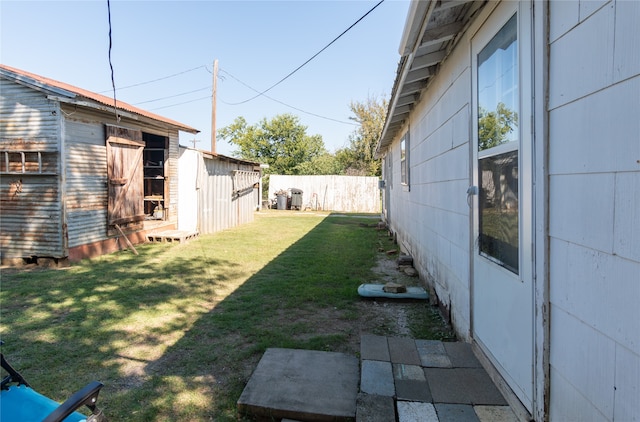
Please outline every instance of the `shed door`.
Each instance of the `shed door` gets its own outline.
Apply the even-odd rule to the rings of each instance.
[[[533,392],[533,334],[532,223],[532,169],[531,99],[530,4],[523,2],[506,2],[499,5],[472,40],[472,49],[474,101],[474,184],[477,188],[474,205],[473,294],[472,311],[474,339],[486,353],[524,405],[531,411]]]
[[[145,144],[142,140],[142,131],[134,130],[107,125],[106,128],[107,138],[106,142],[107,160],[108,192],[108,224],[110,234],[116,224],[131,229],[137,229],[137,225],[145,219],[143,204],[143,173],[142,158]]]

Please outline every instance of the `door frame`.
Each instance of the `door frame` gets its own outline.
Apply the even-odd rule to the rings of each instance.
[[[547,110],[548,76],[549,4],[542,0],[523,1],[519,8],[529,7],[531,65],[529,69],[531,92],[531,118],[527,117],[531,127],[531,173],[529,177],[531,203],[529,207],[531,222],[530,245],[531,255],[531,272],[533,307],[533,363],[533,385],[531,409],[525,408],[503,378],[495,369],[493,361],[486,355],[484,350],[475,337],[474,306],[474,289],[476,284],[474,278],[474,220],[477,208],[477,191],[474,191],[474,161],[477,157],[474,137],[475,125],[473,109],[469,115],[470,145],[469,157],[470,161],[469,176],[471,188],[467,191],[468,199],[474,201],[469,214],[469,274],[470,288],[469,292],[470,320],[469,333],[474,350],[504,394],[512,407],[521,418],[548,419],[549,394],[550,383],[549,364],[550,325],[549,320],[549,281],[548,200],[548,114]],[[469,51],[471,64],[473,52],[470,42],[485,25],[500,3],[487,3],[484,9],[469,29]],[[472,95],[471,107],[475,107],[475,95]],[[471,67],[471,79],[476,70]]]

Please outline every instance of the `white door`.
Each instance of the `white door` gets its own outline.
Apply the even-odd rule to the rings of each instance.
[[[523,404],[531,411],[533,392],[533,340],[534,336],[532,264],[532,164],[531,105],[532,101],[531,54],[531,15],[528,2],[503,2],[496,8],[472,39],[472,62],[474,149],[473,162],[474,206],[473,288],[472,313],[474,338],[493,363]]]

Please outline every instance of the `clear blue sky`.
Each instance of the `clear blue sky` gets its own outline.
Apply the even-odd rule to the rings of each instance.
[[[208,149],[210,145],[212,69],[214,58],[219,60],[217,107],[217,129],[232,123],[236,117],[243,116],[250,125],[286,112],[299,116],[309,135],[321,135],[328,150],[332,151],[348,145],[348,138],[357,126],[340,122],[350,122],[350,101],[365,101],[368,96],[389,97],[399,59],[398,49],[409,1],[387,0],[321,54],[292,76],[265,95],[304,111],[340,121],[329,120],[304,113],[263,97],[238,105],[231,105],[248,99],[256,94],[233,77],[260,91],[267,89],[314,55],[374,6],[378,1],[133,1],[111,0],[112,56],[118,99],[199,129],[197,148]],[[111,96],[111,79],[108,58],[108,18],[106,1],[10,1],[0,0],[0,61],[4,64]],[[231,156],[233,146],[218,139],[217,152]],[[190,145],[194,135],[181,133],[181,144]],[[149,83],[144,83],[179,73],[180,75]]]

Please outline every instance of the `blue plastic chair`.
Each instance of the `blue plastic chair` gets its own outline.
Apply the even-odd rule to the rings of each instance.
[[[61,404],[35,391],[23,377],[5,359],[0,353],[1,365],[8,375],[2,379],[0,393],[0,421],[41,422],[107,422],[102,412],[96,405],[98,395],[103,384],[95,380],[74,394]],[[85,404],[93,413],[89,416],[76,411]]]

